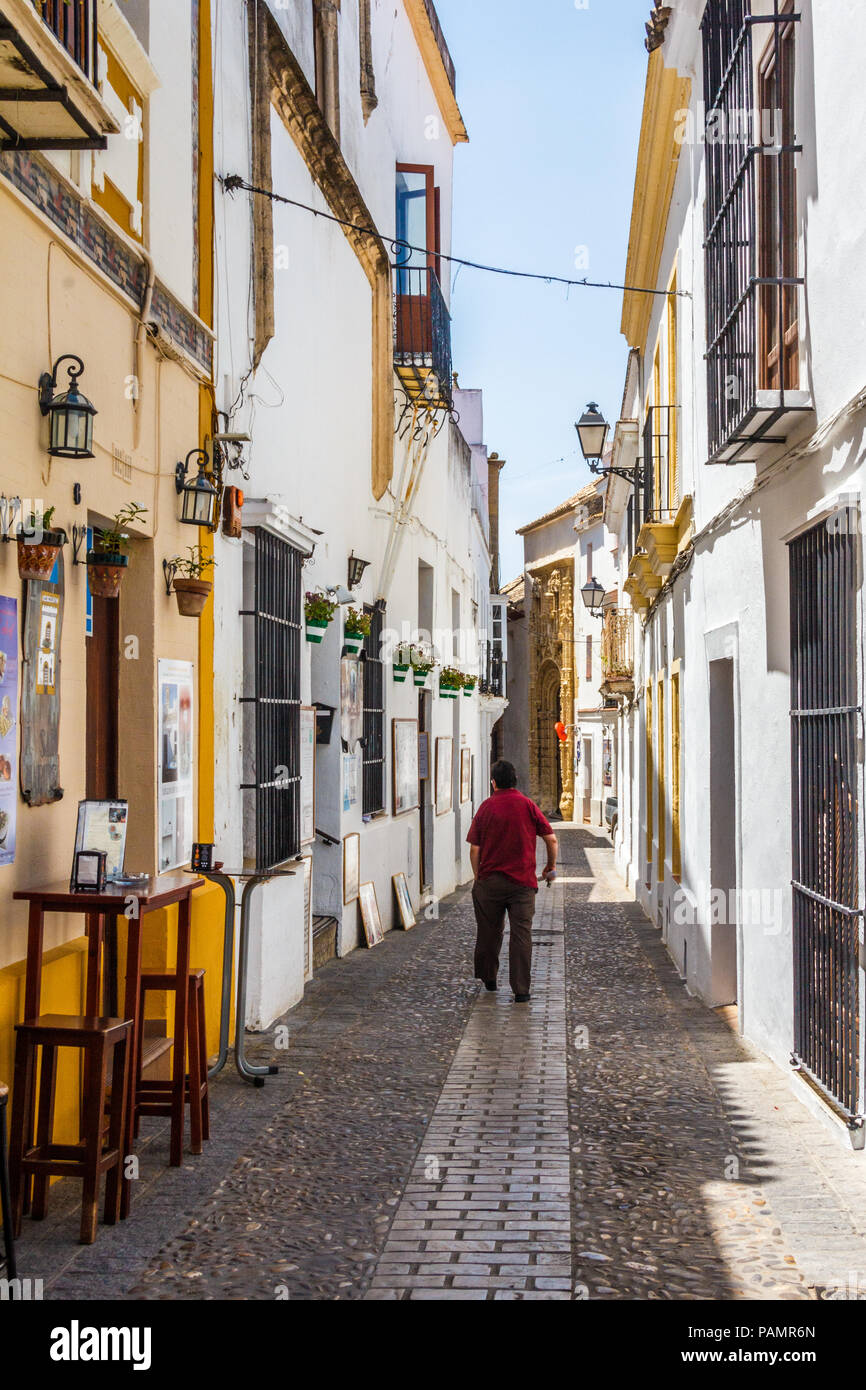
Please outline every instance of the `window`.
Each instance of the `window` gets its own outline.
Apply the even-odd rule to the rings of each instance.
[[[663,678],[658,680],[657,707],[658,767],[658,846],[657,869],[659,881],[664,879],[666,844],[666,798],[665,777],[666,769],[665,746],[665,697],[664,682]]]
[[[405,246],[397,248],[398,294],[428,294],[426,271],[436,271],[436,252],[439,246],[438,212],[439,206],[433,166],[398,164],[396,183],[396,239],[418,249],[410,250]]]
[[[336,140],[340,142],[339,40],[339,0],[313,0],[313,21],[316,97],[323,114]]]
[[[671,796],[672,838],[672,873],[678,880],[681,874],[681,776],[680,772],[681,740],[680,671],[676,669],[671,678]]]
[[[245,552],[245,604],[242,613],[245,620],[245,682],[247,693],[241,698],[244,709],[244,825],[245,855],[254,860],[258,872],[266,872],[298,854],[300,843],[300,754],[301,554],[284,540],[261,528],[255,528],[253,544]]]
[[[754,14],[748,0],[708,0],[702,23],[706,119],[705,275],[707,299],[707,351],[710,459],[725,462],[754,457],[753,442],[764,437],[786,438],[778,429],[781,413],[807,407],[780,399],[774,413],[758,392],[799,388],[798,297],[796,203],[794,105],[795,27],[799,19],[786,0],[771,0],[770,13]],[[756,70],[753,45],[770,35]]]
[[[795,54],[794,23],[775,26],[759,65],[759,109],[762,123],[761,142],[764,148],[759,167],[760,304],[760,385],[769,389],[796,389],[799,383],[798,285],[789,282],[797,276],[798,259],[796,198],[794,82],[795,76]],[[791,10],[788,2],[782,12]]]
[[[647,683],[645,690],[646,716],[645,730],[646,828],[646,861],[648,875],[652,861],[654,831],[653,822],[654,800],[655,791],[654,782],[653,717],[652,683]]]
[[[363,778],[363,813],[367,815],[379,813],[385,808],[385,751],[384,666],[381,655],[384,614],[381,607],[365,607],[365,612],[371,619],[371,632],[365,640],[362,658],[364,665],[363,700],[364,717]]]
[[[670,409],[668,455],[668,489],[672,507],[676,507],[679,501],[677,426],[678,385],[677,370],[678,337],[677,332],[677,274],[675,270],[671,280],[667,305],[667,377],[668,405]]]
[[[591,635],[586,638],[586,656],[585,679],[591,683],[593,676],[593,639]]]

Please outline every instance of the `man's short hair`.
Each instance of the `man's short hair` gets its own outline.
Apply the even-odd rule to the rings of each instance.
[[[491,770],[491,777],[498,789],[514,789],[517,784],[517,774],[515,768],[509,761],[499,760],[493,766]]]

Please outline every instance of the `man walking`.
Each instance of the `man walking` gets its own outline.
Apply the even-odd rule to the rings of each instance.
[[[473,898],[477,927],[475,974],[491,992],[496,990],[506,911],[510,922],[510,981],[516,1003],[528,1003],[531,989],[531,932],[539,881],[536,876],[536,839],[542,837],[547,847],[547,865],[540,878],[549,884],[556,876],[558,841],[553,829],[536,804],[516,789],[516,771],[511,763],[502,760],[495,763],[490,773],[494,794],[480,806],[466,838],[471,847],[471,863],[475,879]]]

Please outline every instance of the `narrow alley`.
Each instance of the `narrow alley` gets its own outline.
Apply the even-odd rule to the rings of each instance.
[[[529,1007],[515,1007],[502,970],[498,994],[487,994],[469,978],[474,927],[468,894],[458,894],[409,934],[391,933],[380,947],[324,969],[308,989],[304,1003],[258,1045],[259,1060],[279,1061],[281,1075],[255,1090],[227,1071],[213,1088],[215,1141],[178,1171],[167,1167],[168,1123],[143,1121],[142,1169],[130,1220],[102,1231],[98,1247],[76,1246],[76,1193],[55,1201],[44,1224],[27,1221],[20,1249],[21,1274],[44,1280],[47,1299],[403,1300],[809,1299],[857,1296],[850,1283],[866,1266],[862,1171],[792,1095],[784,1074],[735,1036],[726,1021],[687,995],[654,928],[615,886],[609,842],[596,831],[561,827],[561,876],[551,889],[541,889],[534,933],[534,993]]]

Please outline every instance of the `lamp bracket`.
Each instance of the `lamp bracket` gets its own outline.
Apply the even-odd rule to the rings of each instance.
[[[166,586],[166,595],[169,596],[173,593],[173,585],[177,570],[177,562],[163,559],[163,570]]]
[[[614,466],[602,466],[599,462],[594,462],[589,465],[591,473],[600,477],[606,477],[610,474],[614,474],[637,487],[642,487],[644,482],[644,474],[642,469],[637,466],[633,469],[625,469]]]
[[[200,449],[193,449],[188,454],[184,462],[178,462],[175,471],[176,490],[178,494],[183,492],[185,481],[190,470],[190,460],[199,459],[199,471],[202,472],[208,465],[210,461],[207,451]]]
[[[77,364],[77,368],[71,367],[67,368],[70,381],[70,390],[77,386],[78,380],[84,371],[84,362],[75,354],[64,354],[55,361],[51,373],[45,372],[40,376],[39,385],[39,402],[41,413],[47,416],[57,385],[57,374],[62,363],[67,361]]]
[[[87,530],[87,526],[74,524],[72,528],[73,565],[77,565],[86,563],[78,558],[82,545],[86,538]]]

